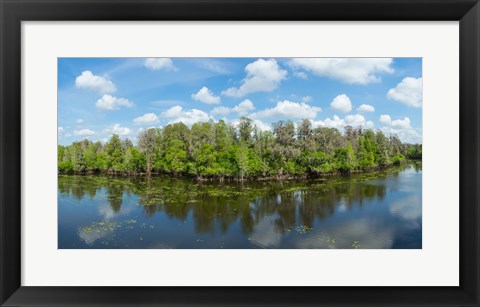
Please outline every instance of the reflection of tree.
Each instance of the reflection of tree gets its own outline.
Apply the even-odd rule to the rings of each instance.
[[[107,199],[113,211],[116,213],[120,212],[123,197],[123,193],[130,193],[133,182],[128,180],[111,177],[97,176],[58,176],[58,188],[61,195],[73,195],[76,199],[81,200],[87,195],[91,198],[96,198],[101,189],[105,189]]]
[[[116,213],[120,212],[120,208],[121,210],[123,196],[124,188],[122,185],[113,183],[115,184],[111,184],[106,187],[108,201],[113,211]]]
[[[414,168],[417,173],[421,171],[422,171],[422,161],[415,161],[414,165],[413,163]]]
[[[61,194],[70,195],[74,196],[76,199],[81,200],[87,195],[93,198],[96,196],[98,185],[95,184],[90,180],[83,176],[59,176],[58,181],[58,188]]]
[[[313,229],[315,220],[322,220],[332,215],[341,206],[347,210],[363,206],[365,202],[373,203],[382,201],[387,193],[383,179],[388,176],[389,180],[394,180],[398,170],[385,173],[327,177],[320,180],[287,181],[281,182],[257,181],[237,183],[233,182],[220,183],[216,182],[198,183],[188,179],[158,177],[144,178],[127,178],[92,176],[60,176],[58,186],[60,193],[81,199],[87,195],[94,198],[102,188],[113,211],[119,213],[124,193],[134,193],[147,216],[152,216],[160,212],[173,219],[184,221],[191,218],[196,232],[203,233],[227,232],[233,223],[239,223],[242,233],[252,234],[256,226],[269,216],[273,224],[276,232],[284,232],[300,225]]]

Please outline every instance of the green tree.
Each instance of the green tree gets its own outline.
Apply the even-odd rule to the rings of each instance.
[[[138,141],[138,147],[140,152],[144,155],[146,163],[146,169],[147,175],[150,175],[152,171],[152,167],[155,159],[155,151],[157,135],[156,130],[152,128],[153,129],[144,130],[140,132],[137,139]]]
[[[122,144],[118,135],[119,134],[113,134],[106,146],[106,151],[108,158],[108,166],[109,170],[113,171],[114,173],[123,171],[123,158],[124,152]]]
[[[343,148],[337,148],[335,151],[335,156],[334,156],[337,169],[342,172],[350,172],[355,169],[357,165],[356,160],[355,154],[353,148],[351,144],[348,144],[348,146]]]

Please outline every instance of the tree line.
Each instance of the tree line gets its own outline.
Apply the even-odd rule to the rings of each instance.
[[[376,131],[346,126],[343,133],[337,129],[324,127],[313,128],[310,120],[304,119],[296,124],[291,121],[281,121],[274,123],[272,131],[260,131],[250,118],[241,117],[237,126],[229,125],[224,120],[194,123],[191,128],[182,123],[170,124],[162,128],[154,128],[142,131],[138,134],[136,147],[129,138],[123,140],[115,133],[106,144],[85,139],[66,146],[58,145],[58,172],[67,174],[98,173],[130,175],[168,174],[174,176],[193,176],[201,178],[239,179],[266,177],[317,176],[322,174],[345,173],[373,170],[399,164],[405,159],[422,159],[422,145],[402,143],[396,135],[387,136],[380,130]]]

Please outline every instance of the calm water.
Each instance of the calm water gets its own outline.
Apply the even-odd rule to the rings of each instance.
[[[346,248],[422,248],[422,173],[420,163],[375,174],[328,177],[314,180],[278,181],[259,181],[243,183],[197,183],[193,180],[156,177],[131,179],[96,176],[59,176],[58,191],[58,247],[78,249],[91,248],[101,249],[108,248]]]

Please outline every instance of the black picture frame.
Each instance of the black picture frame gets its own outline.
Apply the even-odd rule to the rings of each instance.
[[[97,0],[0,0],[1,31],[0,42],[0,208],[0,306],[252,306],[342,306],[480,306],[479,253],[479,185],[480,51],[480,6],[477,0],[249,0],[121,0],[117,1]],[[460,22],[460,250],[460,286],[456,287],[120,287],[21,287],[21,153],[21,21],[35,21],[80,20],[94,21],[165,20],[260,20],[267,21],[286,20],[360,20],[381,21],[388,20],[407,21],[411,20],[430,21],[448,20]]]

